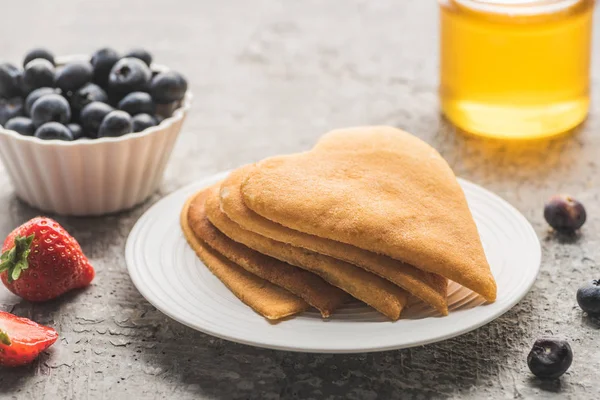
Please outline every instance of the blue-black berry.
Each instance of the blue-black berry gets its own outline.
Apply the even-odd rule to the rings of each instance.
[[[29,62],[25,67],[23,75],[23,84],[24,90],[28,93],[38,88],[45,87],[54,87],[55,81],[55,67],[49,60],[38,58]]]
[[[108,82],[110,71],[116,63],[121,57],[116,51],[110,48],[103,48],[96,51],[91,58],[91,62],[93,69],[93,78],[94,82],[104,88],[108,88]]]
[[[15,131],[23,135],[27,136],[31,136],[35,133],[35,128],[31,119],[22,116],[18,116],[11,119],[6,122],[5,127],[6,129]]]
[[[180,74],[174,71],[167,71],[159,74],[154,77],[150,85],[150,93],[155,102],[159,104],[164,104],[181,101],[184,97],[188,86],[186,79]]]
[[[127,57],[119,60],[113,67],[109,76],[109,91],[113,94],[119,97],[123,97],[128,94],[137,91],[147,91],[151,76],[151,72],[149,68],[144,62],[139,59],[131,57]]]
[[[65,94],[75,91],[85,85],[86,83],[91,82],[93,75],[92,65],[86,61],[76,61],[69,63],[59,69],[56,75],[56,87],[60,88]]]
[[[24,108],[26,115],[30,115],[33,104],[36,100],[45,95],[50,94],[57,94],[57,89],[49,87],[42,87],[32,91],[25,99]]]
[[[592,280],[577,290],[577,301],[582,310],[589,314],[593,316],[600,316],[600,280]]]
[[[79,118],[80,123],[86,136],[93,138],[97,138],[99,128],[105,116],[115,109],[106,103],[98,102],[92,102],[84,107],[81,112]]]
[[[100,126],[98,134],[98,138],[107,137],[118,137],[126,134],[132,132],[132,120],[130,115],[123,111],[119,110],[115,110],[110,113],[105,117]]]
[[[157,125],[157,120],[152,116],[148,114],[136,114],[132,119],[133,128],[133,132],[140,132],[146,129]]]
[[[16,97],[22,95],[22,70],[9,63],[2,63],[0,66],[0,98],[6,99]]]
[[[69,122],[71,118],[71,112],[69,104],[65,98],[58,94],[48,94],[41,97],[34,102],[31,111],[31,118],[35,126],[38,127],[48,122],[58,122],[62,124],[65,124]]]
[[[128,113],[133,116],[139,114],[144,113],[149,114],[153,114],[155,110],[155,106],[151,96],[147,93],[143,92],[134,92],[125,96],[118,104],[118,108]]]
[[[544,379],[555,379],[561,376],[567,371],[571,364],[573,359],[573,354],[570,346],[568,342],[564,340],[555,338],[540,338],[535,343],[527,358],[528,365],[532,373],[538,377]]]
[[[70,130],[73,137],[73,140],[76,140],[82,137],[83,137],[83,131],[82,127],[78,124],[74,123],[71,123],[66,126]]]
[[[73,140],[73,136],[70,130],[64,125],[57,122],[49,122],[40,126],[35,132],[34,136],[40,139],[47,140],[56,140],[71,141]]]
[[[44,59],[52,63],[52,65],[56,65],[55,61],[54,56],[51,52],[43,48],[37,48],[28,52],[25,57],[23,61],[23,68],[31,61],[35,59]]]
[[[101,87],[94,83],[88,83],[83,86],[71,94],[70,98],[69,98],[73,114],[79,116],[80,112],[84,107],[92,102],[96,101],[105,103],[108,101],[108,97],[105,91]]]
[[[0,125],[4,126],[7,122],[9,120],[15,117],[23,115],[23,102],[22,98],[18,97],[13,98],[9,99],[0,98]]]
[[[586,222],[586,211],[583,205],[573,197],[568,195],[553,195],[546,204],[544,210],[544,216],[549,225],[557,231],[566,232],[573,232],[580,228]]]
[[[130,57],[137,58],[143,61],[147,66],[151,66],[152,60],[152,56],[147,50],[140,48],[135,48],[137,49],[133,49],[126,54],[125,57]]]

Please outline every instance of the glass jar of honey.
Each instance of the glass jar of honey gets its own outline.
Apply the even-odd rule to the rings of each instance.
[[[587,115],[589,104],[591,34],[594,0],[439,0],[441,12],[441,74],[440,91],[442,111],[451,122],[465,131],[486,136],[511,139],[547,137],[567,131],[581,123]]]

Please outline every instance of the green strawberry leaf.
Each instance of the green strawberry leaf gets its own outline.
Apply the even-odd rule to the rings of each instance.
[[[31,251],[31,245],[36,235],[33,234],[27,237],[17,236],[15,238],[15,246],[10,250],[2,254],[2,260],[0,263],[0,272],[7,271],[8,282],[11,283],[19,278],[22,272],[29,268],[28,258]]]
[[[21,274],[22,270],[19,263],[15,265],[15,266],[12,270],[9,276],[9,280],[8,278],[9,283],[11,283],[19,278]]]
[[[6,270],[12,265],[14,264],[16,256],[16,248],[14,247],[11,249],[3,253],[0,259],[0,273]]]
[[[0,329],[0,343],[5,345],[10,346],[12,343],[7,333]]]

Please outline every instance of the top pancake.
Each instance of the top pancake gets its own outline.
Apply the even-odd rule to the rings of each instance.
[[[450,167],[435,149],[410,134],[391,127],[367,127],[333,131],[324,136],[314,149],[310,152],[270,158],[258,163],[242,183],[241,190],[246,206],[261,216],[294,230],[345,243],[408,263],[420,269],[442,275],[480,294],[490,302],[496,299],[496,284],[485,256],[478,232],[463,193]]]
[[[247,165],[232,172],[222,183],[220,193],[221,207],[228,217],[245,229],[277,241],[283,242],[352,263],[380,276],[403,288],[432,306],[443,314],[447,315],[447,280],[439,275],[426,272],[396,260],[364,250],[354,246],[293,230],[260,216],[245,206],[240,188],[242,182],[253,166]]]

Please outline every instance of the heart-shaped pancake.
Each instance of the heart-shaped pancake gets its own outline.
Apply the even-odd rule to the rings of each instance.
[[[477,229],[463,192],[452,170],[437,151],[421,140],[403,131],[389,127],[364,127],[330,132],[309,152],[271,158],[260,162],[248,174],[241,188],[246,206],[261,216],[294,230],[345,243],[399,260],[425,271],[436,273],[454,281],[480,294],[489,302],[496,299],[496,284],[485,255]]]
[[[262,217],[251,210],[244,204],[240,187],[248,172],[252,170],[253,165],[246,165],[235,170],[222,182],[220,191],[221,207],[228,217],[243,228],[274,240],[286,243],[345,261],[363,268],[368,271],[380,276],[401,287],[432,306],[445,316],[448,312],[447,303],[447,279],[439,275],[426,272],[386,256],[379,255],[347,244],[296,231]]]

